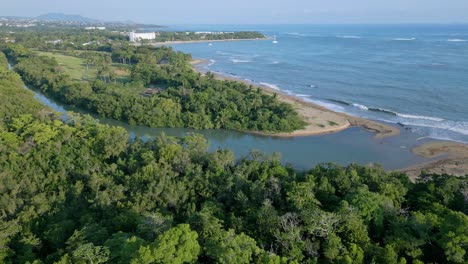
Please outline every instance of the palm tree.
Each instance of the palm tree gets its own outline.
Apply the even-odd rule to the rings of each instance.
[[[215,75],[211,72],[207,72],[206,75],[207,79],[211,81],[213,81],[215,79]]]

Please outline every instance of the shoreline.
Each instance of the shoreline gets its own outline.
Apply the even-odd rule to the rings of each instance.
[[[435,160],[412,166],[398,170],[398,171],[406,173],[410,178],[414,180],[423,172],[431,174],[445,174],[455,176],[464,176],[468,175],[468,144],[450,141],[433,141],[413,148],[411,151],[415,154],[428,159],[435,159]]]
[[[218,80],[239,81],[255,88],[260,88],[265,94],[277,94],[279,100],[285,103],[292,105],[295,110],[299,113],[308,124],[304,129],[298,130],[291,132],[273,133],[269,133],[257,131],[242,131],[253,134],[277,137],[290,137],[309,136],[340,132],[351,127],[360,127],[365,129],[374,133],[376,138],[381,139],[392,136],[397,136],[400,132],[399,128],[375,121],[349,115],[345,113],[339,113],[319,105],[315,103],[306,101],[301,98],[286,94],[280,90],[274,89],[265,85],[253,83],[239,78],[227,76],[217,73],[213,73]],[[196,68],[197,65],[209,63],[209,60],[195,59],[191,63],[193,69],[198,72],[205,74],[205,73]]]
[[[157,42],[153,42],[148,44],[154,46],[156,47],[161,46],[171,45],[184,44],[203,43],[223,42],[228,42],[247,41],[252,41],[265,40],[269,40],[269,38],[256,38],[254,39],[230,39],[210,40],[200,40],[180,41],[175,41]],[[142,45],[138,43],[137,43],[137,45]]]
[[[243,79],[224,75],[214,72],[212,72],[218,80],[240,81],[255,88],[259,88],[267,94],[277,94],[279,100],[292,105],[305,119],[309,124],[305,129],[295,131],[291,133],[270,133],[251,131],[242,131],[242,132],[266,136],[279,137],[289,137],[312,136],[323,134],[339,132],[351,127],[360,127],[375,134],[375,138],[380,139],[400,135],[400,130],[398,127],[359,117],[352,116],[345,113],[336,112],[327,108],[314,103],[306,101],[301,98],[286,94],[280,90],[274,89],[265,85],[253,83]],[[468,175],[468,144],[451,141],[443,141],[435,140],[410,149],[412,153],[423,158],[429,159],[429,161],[393,171],[405,173],[414,181],[420,176],[422,172],[460,176]],[[325,120],[331,119],[340,121],[336,126],[318,127],[315,122],[326,119]],[[191,62],[193,70],[205,74],[195,66],[209,63],[208,60],[198,59]]]

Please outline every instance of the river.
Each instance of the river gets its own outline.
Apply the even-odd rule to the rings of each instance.
[[[416,135],[403,130],[401,135],[383,139],[376,139],[373,133],[360,128],[354,127],[337,133],[321,135],[290,138],[283,138],[254,135],[235,131],[221,130],[197,130],[181,128],[153,128],[128,124],[123,122],[91,115],[104,124],[123,127],[130,133],[131,137],[140,137],[144,139],[151,139],[163,133],[170,136],[180,137],[192,132],[201,134],[210,141],[210,150],[222,149],[226,148],[232,150],[238,158],[247,155],[252,150],[258,150],[267,154],[280,153],[282,162],[289,164],[298,169],[308,169],[319,163],[332,162],[344,165],[355,163],[366,165],[372,163],[377,163],[390,170],[407,167],[427,160],[412,153],[411,148],[419,144],[425,143],[431,139],[417,140]],[[32,90],[41,102],[66,116],[66,111],[72,111],[84,114],[89,114],[88,112],[62,104]]]
[[[332,162],[344,165],[352,163],[357,163],[361,165],[378,164],[389,170],[393,170],[428,161],[428,160],[411,153],[411,148],[432,140],[430,139],[417,140],[416,134],[403,130],[400,135],[383,139],[376,139],[374,134],[361,128],[353,127],[337,133],[313,136],[286,138],[256,135],[234,131],[224,130],[198,130],[182,128],[153,128],[128,124],[124,122],[91,115],[103,124],[123,127],[128,131],[131,137],[138,137],[148,140],[164,133],[170,136],[181,137],[189,133],[197,133],[202,135],[210,141],[210,150],[223,149],[230,149],[239,157],[247,156],[253,149],[269,154],[280,153],[281,161],[298,169],[309,169],[320,163]],[[42,103],[61,113],[66,119],[67,111],[71,111],[83,114],[90,114],[89,112],[70,106],[62,104],[40,93],[25,86],[25,88],[34,92],[36,98]]]

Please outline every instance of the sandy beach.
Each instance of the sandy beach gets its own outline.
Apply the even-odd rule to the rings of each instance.
[[[358,126],[375,133],[377,138],[382,138],[397,135],[401,132],[397,127],[362,118],[351,116],[344,113],[339,113],[321,106],[287,94],[282,93],[281,91],[264,85],[254,85],[244,80],[215,73],[216,78],[223,80],[238,81],[260,88],[267,94],[277,94],[279,99],[280,100],[293,106],[308,124],[304,129],[295,131],[290,133],[270,133],[250,131],[250,133],[280,137],[290,137],[315,135],[338,132],[353,126]],[[192,66],[207,63],[206,60],[197,59],[192,61]],[[195,67],[192,67],[197,71],[199,70]]]
[[[307,136],[338,132],[353,126],[360,127],[375,133],[375,137],[381,139],[386,137],[399,135],[400,131],[398,127],[363,118],[353,116],[343,113],[336,112],[321,106],[287,94],[282,93],[281,91],[264,85],[254,85],[244,80],[215,73],[216,78],[223,80],[239,81],[262,89],[265,93],[270,94],[276,93],[280,100],[293,106],[308,124],[304,129],[295,131],[291,133],[280,133],[270,134],[262,132],[255,132],[249,131],[249,133],[279,137],[290,137]],[[417,147],[411,150],[414,154],[429,159],[434,159],[434,161],[416,165],[398,170],[406,173],[414,180],[423,172],[461,176],[468,175],[468,145],[466,144],[448,141],[434,141]],[[193,66],[200,64],[208,63],[208,61],[199,59],[191,61]],[[197,71],[199,71],[196,67],[192,67]]]
[[[422,172],[437,174],[445,174],[459,176],[463,176],[468,175],[468,145],[466,144],[448,141],[435,141],[413,148],[412,150],[414,154],[430,159],[435,159],[437,160],[401,169],[400,171],[407,173],[412,179],[416,179],[420,174]]]

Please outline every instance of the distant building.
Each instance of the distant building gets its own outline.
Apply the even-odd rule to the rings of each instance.
[[[83,43],[82,46],[87,46],[95,44],[99,45],[101,44],[97,41],[90,41],[92,42]]]
[[[64,42],[60,39],[56,40],[50,41],[46,41],[46,43],[50,43],[55,45]]]
[[[6,43],[15,43],[15,39],[9,38],[10,37],[5,37],[0,39],[1,40]]]
[[[97,30],[95,29],[100,30],[104,30],[107,28],[105,27],[85,27],[85,30]]]
[[[156,39],[156,34],[155,32],[147,33],[140,33],[130,32],[129,34],[129,38],[131,42],[136,42],[142,40],[152,40]]]

